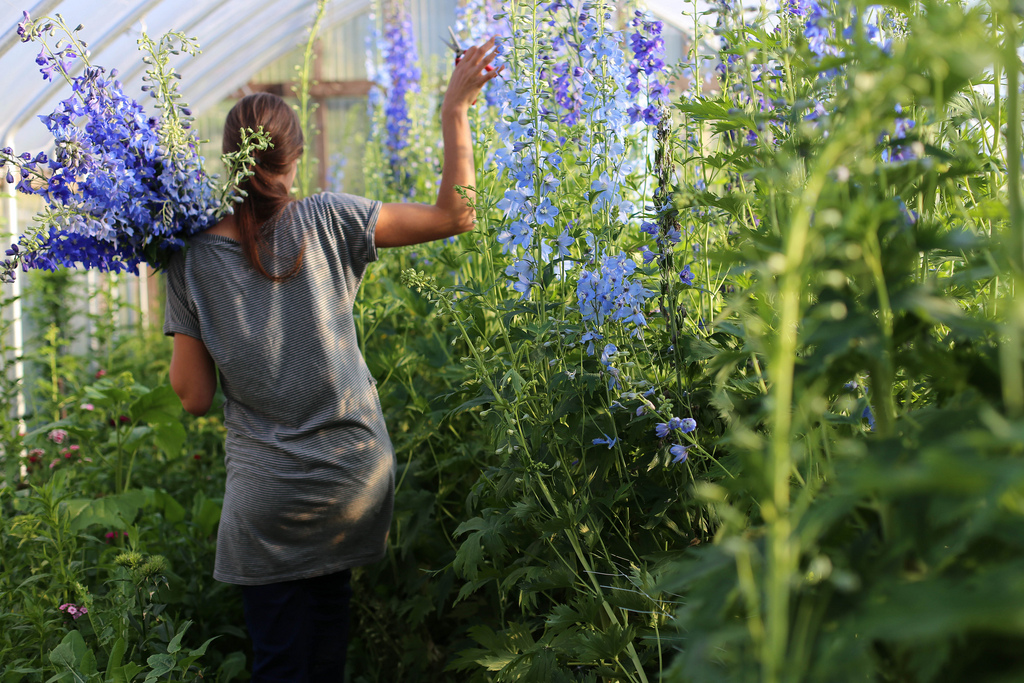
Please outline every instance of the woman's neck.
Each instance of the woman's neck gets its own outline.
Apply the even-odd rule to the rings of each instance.
[[[235,219],[233,215],[228,215],[212,227],[202,233],[204,234],[211,234],[224,236],[237,241],[241,241],[241,237],[237,227]]]

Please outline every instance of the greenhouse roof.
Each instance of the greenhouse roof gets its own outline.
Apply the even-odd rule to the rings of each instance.
[[[185,98],[198,113],[244,85],[255,72],[304,42],[315,11],[314,0],[104,0],[26,0],[21,7],[8,0],[0,11],[0,88],[10,98],[0,111],[0,142],[18,150],[45,148],[49,135],[42,125],[28,125],[39,115],[51,112],[58,100],[68,95],[63,80],[44,81],[35,63],[36,46],[20,43],[16,30],[24,9],[33,17],[61,14],[69,26],[84,25],[81,35],[88,44],[92,63],[117,70],[128,94],[140,93],[144,68],[137,49],[137,40],[144,32],[155,38],[172,29],[198,39],[203,52],[195,57],[181,55],[172,64],[182,75]],[[372,0],[334,0],[328,4],[324,26],[339,24],[371,8]],[[649,9],[678,28],[684,28],[680,0],[649,0]]]

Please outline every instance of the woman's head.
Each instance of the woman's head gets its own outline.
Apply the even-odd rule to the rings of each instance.
[[[271,274],[264,265],[264,257],[274,258],[268,246],[269,234],[264,227],[267,222],[290,202],[290,184],[295,165],[303,152],[304,138],[298,118],[293,110],[281,97],[268,93],[255,93],[242,98],[230,111],[225,122],[222,148],[225,153],[236,151],[241,147],[243,129],[257,130],[261,127],[270,137],[272,146],[255,154],[256,161],[252,175],[239,185],[247,193],[243,201],[235,207],[235,218],[245,256],[252,266],[264,275],[276,281],[283,281],[299,270],[302,258],[301,254],[287,271],[281,274]]]
[[[301,157],[304,144],[303,133],[296,113],[281,97],[268,93],[254,93],[239,100],[228,114],[225,123],[222,150],[226,153],[237,151],[242,143],[241,131],[247,128],[254,131],[261,127],[269,135],[274,146],[258,153],[257,173],[266,176],[281,176],[287,173],[291,165]]]

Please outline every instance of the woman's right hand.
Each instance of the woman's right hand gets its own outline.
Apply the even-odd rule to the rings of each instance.
[[[503,68],[495,69],[490,66],[496,55],[494,37],[482,45],[469,47],[457,61],[455,68],[450,79],[442,107],[442,114],[454,113],[467,110],[476,100],[485,84],[500,74]]]

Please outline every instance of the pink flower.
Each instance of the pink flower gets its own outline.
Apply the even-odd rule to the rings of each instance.
[[[80,405],[81,409],[89,411],[93,411],[95,408],[93,404],[89,403],[84,403]]]
[[[64,442],[67,438],[68,434],[66,430],[60,429],[54,429],[48,433],[48,438],[55,443],[60,444]]]
[[[71,603],[65,603],[60,606],[59,609],[66,612],[76,620],[88,613],[87,607],[78,607]]]
[[[76,444],[74,445],[70,445],[69,448],[70,451],[75,452],[79,450],[80,446]]]
[[[53,459],[49,465],[49,469],[54,469],[59,462],[59,459]]]
[[[95,376],[98,380],[106,375],[106,371],[105,370],[101,368],[96,372]]]

